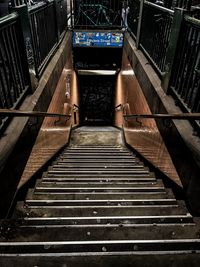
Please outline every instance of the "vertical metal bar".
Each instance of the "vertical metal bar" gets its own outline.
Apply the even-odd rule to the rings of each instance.
[[[55,16],[55,20],[56,30],[57,42],[59,42],[61,32],[60,31],[60,25],[62,21],[62,19],[60,11],[61,11],[60,8],[60,2],[59,4],[58,0],[54,0],[53,5],[54,12]]]
[[[73,4],[75,0],[74,0],[70,0],[70,14],[71,18],[70,19],[71,25],[70,25],[72,29],[73,27],[73,19],[72,18],[73,14],[72,5],[72,1],[73,1]],[[74,7],[74,3],[73,5]]]
[[[144,4],[144,0],[141,0],[140,2],[140,6],[139,17],[137,29],[136,40],[136,48],[139,48],[140,43],[141,29],[142,22],[143,12]]]
[[[17,99],[17,96],[15,91],[14,89],[12,93],[11,89],[12,85],[13,85],[13,87],[16,82],[14,75],[13,65],[12,63],[12,59],[10,57],[10,52],[8,48],[8,43],[6,39],[6,35],[4,31],[3,33],[2,44],[4,48],[5,53],[8,64],[9,73],[10,79],[8,80],[8,84],[9,86],[8,87],[9,93],[11,97],[12,103],[14,104]],[[6,72],[6,76],[7,78],[7,74]]]
[[[21,64],[21,60],[18,47],[16,36],[15,29],[13,25],[11,25],[10,29],[11,45],[14,55],[14,56],[16,63],[15,68],[16,66],[16,74],[17,74],[20,86],[19,90],[21,94],[25,88],[25,84],[23,74],[23,70]]]
[[[10,81],[8,77],[8,73],[6,69],[6,66],[9,70],[9,64],[8,60],[6,65],[6,60],[3,51],[3,49],[5,53],[5,51],[3,45],[0,49],[0,58],[2,59],[3,67],[2,69],[1,67],[1,74],[4,74],[1,76],[5,78],[4,79],[6,83],[7,84],[3,83],[5,85],[4,90],[6,97],[6,99],[8,103],[8,107],[12,107],[13,103],[13,101],[10,90],[9,89],[9,85]],[[1,37],[2,41],[3,39],[3,34]]]
[[[10,94],[5,93],[8,91],[10,93],[8,89],[7,83],[8,85],[6,72],[5,70],[5,66],[2,66],[0,69],[0,77],[2,93],[4,100],[3,102],[3,100],[1,101],[6,104],[3,106],[2,104],[2,107],[8,108],[12,107],[11,98]],[[1,49],[0,50],[0,58],[3,64],[3,57]]]
[[[181,93],[181,97],[183,97],[184,101],[186,100],[186,96],[187,96],[191,88],[191,78],[194,72],[195,66],[195,60],[193,59],[197,58],[198,53],[199,52],[194,50],[196,50],[196,46],[198,38],[198,35],[197,30],[196,32],[194,28],[194,37],[192,41],[191,52],[188,63],[189,68],[187,68],[187,71],[185,73],[185,78],[183,84],[183,88]]]
[[[17,61],[19,62],[18,65],[20,72],[22,75],[22,84],[23,82],[22,86],[24,87],[26,86],[26,82],[25,78],[27,77],[24,77],[24,73],[22,63],[20,51],[18,44],[17,31],[15,27],[13,27],[13,38],[15,43],[15,47],[17,55]]]
[[[168,49],[167,50],[165,66],[165,74],[163,77],[162,82],[162,86],[165,92],[169,91],[168,90],[170,80],[172,69],[174,63],[175,55],[179,38],[183,19],[184,11],[183,9],[175,8],[174,16],[173,20],[172,25],[170,36]]]
[[[176,91],[178,92],[181,96],[184,89],[185,74],[186,76],[188,71],[189,71],[187,67],[188,66],[188,62],[190,62],[193,52],[191,48],[191,41],[194,37],[195,31],[194,33],[194,29],[190,28],[190,29],[187,36],[186,37],[186,41],[187,45],[185,50],[183,51],[185,52],[184,59],[184,64],[180,66],[181,70],[180,77],[181,78],[179,84],[179,85],[176,89]],[[189,37],[190,35],[190,39]]]
[[[21,29],[22,30],[20,34],[22,35],[23,39],[22,43],[21,41],[22,50],[26,51],[26,44],[28,40],[31,47],[32,53],[33,54],[34,52],[32,46],[32,38],[30,28],[29,18],[28,13],[28,9],[26,5],[22,5],[20,6],[15,8],[15,11],[17,11],[20,17],[20,21]],[[23,60],[23,64],[24,74],[26,77],[27,83],[29,84],[29,88],[32,92],[36,89],[37,85],[36,81],[35,80],[35,69],[36,71],[35,65],[33,60],[32,64],[31,66],[28,62],[28,56],[26,52],[26,59],[24,56]]]
[[[176,70],[176,71],[173,75],[172,86],[178,90],[179,86],[179,79],[183,79],[182,78],[181,74],[185,67],[186,58],[185,53],[186,49],[188,49],[187,43],[188,33],[188,27],[184,27],[186,26],[184,24],[181,31],[182,35],[181,36],[181,41],[182,45],[177,57],[176,60],[174,67]]]
[[[76,113],[75,111],[74,113],[74,125],[76,125],[77,124]]]
[[[8,52],[8,56],[10,60],[11,74],[11,75],[13,78],[13,94],[15,97],[15,101],[17,100],[20,95],[19,81],[18,78],[17,66],[18,63],[15,58],[14,54],[15,52],[12,46],[12,40],[10,32],[11,25],[6,29],[5,34],[5,39],[6,43],[5,43],[7,47],[6,48]]]
[[[193,109],[195,105],[197,98],[197,97],[199,94],[195,87],[195,82],[197,75],[196,69],[197,65],[197,61],[200,56],[200,43],[198,39],[199,37],[199,33],[197,29],[195,29],[196,35],[195,41],[194,39],[193,41],[193,45],[192,49],[193,53],[191,59],[192,61],[188,64],[189,66],[189,80],[187,76],[186,77],[185,82],[187,86],[185,88],[184,100],[188,105],[190,107]],[[199,97],[198,98],[199,100]]]
[[[35,14],[30,14],[30,26],[32,38],[33,45],[34,57],[34,66],[35,64],[36,77],[39,77],[39,69],[38,71],[39,63],[38,48],[38,44],[36,36],[37,36],[35,24],[37,20],[36,21],[36,17]]]

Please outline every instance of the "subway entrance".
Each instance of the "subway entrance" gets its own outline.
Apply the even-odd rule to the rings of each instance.
[[[115,84],[116,75],[105,75],[79,75],[78,80],[79,80],[80,100],[80,119],[82,125],[111,125],[113,121],[113,104]]]
[[[77,74],[80,102],[80,123],[83,125],[112,125],[113,121],[114,108],[113,103],[116,80],[117,75],[121,68],[123,40],[123,32],[119,31],[107,31],[99,30],[83,31],[79,30],[73,32],[73,52],[74,68]]]

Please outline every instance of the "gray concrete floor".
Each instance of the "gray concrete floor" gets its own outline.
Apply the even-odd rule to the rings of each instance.
[[[70,146],[88,145],[92,146],[92,145],[96,146],[107,145],[118,146],[122,146],[123,144],[121,132],[119,129],[112,127],[108,126],[102,127],[94,127],[84,126],[76,129],[72,131],[70,142]]]

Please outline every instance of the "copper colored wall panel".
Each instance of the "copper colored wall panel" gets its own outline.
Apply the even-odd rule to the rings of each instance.
[[[62,147],[68,143],[71,128],[74,124],[74,118],[71,104],[79,105],[79,99],[76,73],[72,69],[72,54],[69,46],[67,61],[65,68],[63,70],[53,97],[47,112],[58,113],[72,113],[71,119],[67,121],[64,118],[57,122],[58,118],[45,118],[41,127],[29,158],[20,181],[18,185],[18,189],[28,181],[39,169],[59,151]],[[79,120],[77,115],[77,125]]]
[[[115,111],[115,119],[114,121],[116,126],[120,127],[123,125],[125,134],[126,142],[130,145],[136,150],[145,158],[157,168],[160,170],[177,184],[182,187],[182,184],[173,163],[166,147],[157,127],[156,123],[154,119],[144,119],[137,121],[134,119],[130,119],[125,121],[122,116],[122,111]],[[152,114],[146,100],[125,54],[124,52],[123,57],[122,69],[118,76],[116,87],[115,100],[115,106],[121,104],[125,104],[124,110],[123,112],[127,114]]]

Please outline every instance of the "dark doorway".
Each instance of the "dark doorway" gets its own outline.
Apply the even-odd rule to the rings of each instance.
[[[114,75],[79,75],[79,82],[81,101],[81,113],[80,111],[81,117],[81,125],[111,125],[113,120],[113,102],[114,96],[113,98],[116,76]]]

